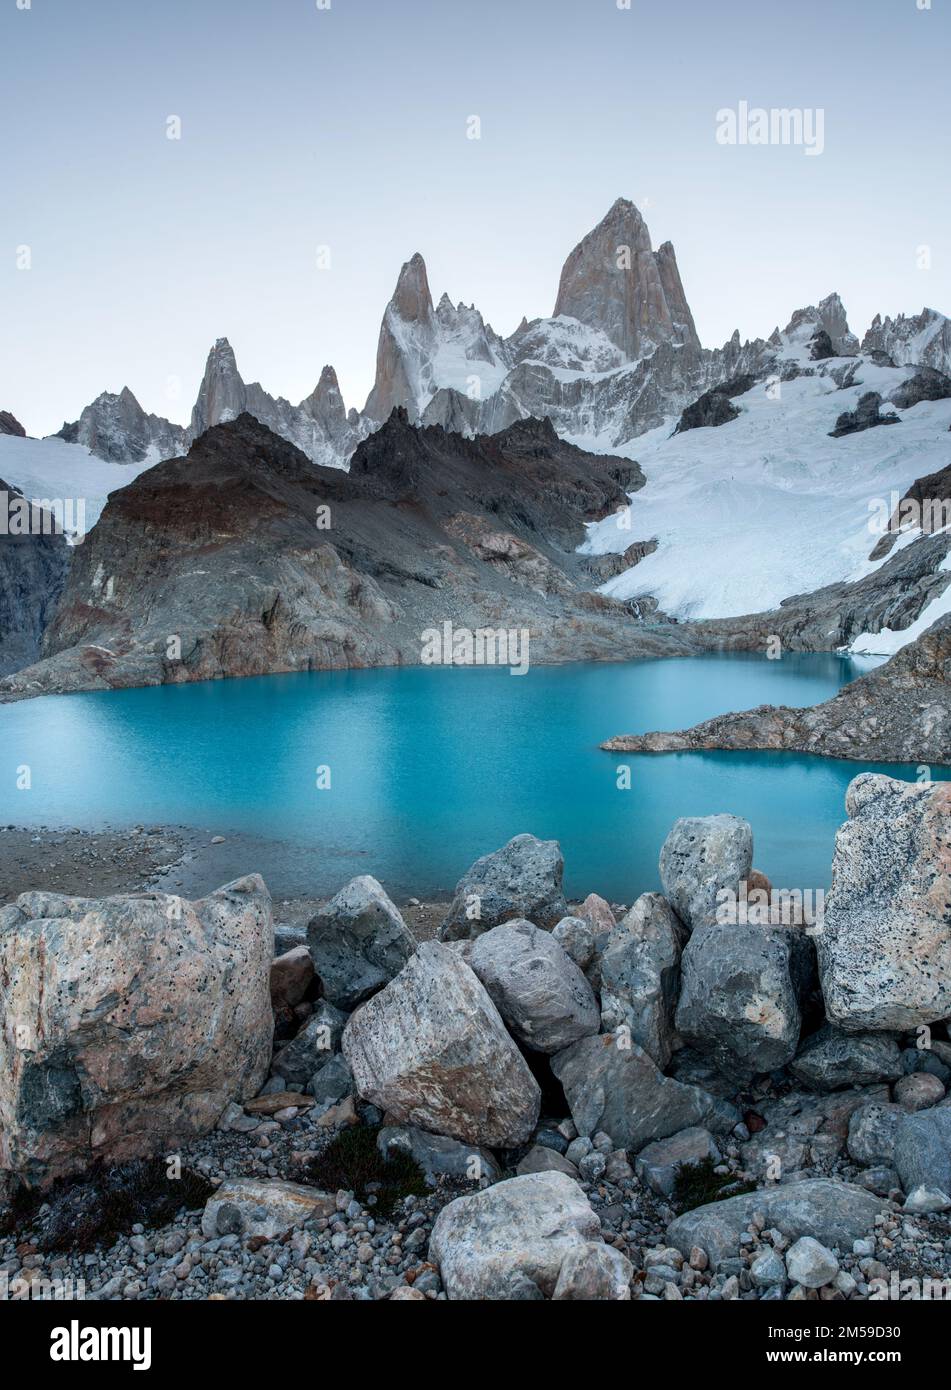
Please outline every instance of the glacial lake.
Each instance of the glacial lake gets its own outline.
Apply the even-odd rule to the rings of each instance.
[[[780,753],[607,754],[597,744],[614,734],[686,727],[714,714],[764,703],[804,705],[823,700],[868,667],[834,655],[787,656],[774,662],[756,654],[533,668],[522,678],[498,669],[415,668],[310,673],[43,698],[0,707],[0,824],[95,828],[170,824],[228,838],[212,852],[217,883],[249,871],[261,871],[275,896],[328,895],[359,873],[373,873],[395,895],[426,897],[448,892],[472,861],[524,830],[562,843],[569,897],[596,891],[623,903],[658,885],[657,861],[661,844],[676,817],[728,811],[749,819],[755,834],[755,864],[782,888],[827,886],[835,832],[843,820],[846,785],[862,770],[879,770],[912,780],[917,770]],[[18,767],[29,765],[32,787],[17,790]],[[212,888],[206,864],[202,884],[185,880],[185,891]],[[618,788],[620,765],[630,767],[630,789]]]

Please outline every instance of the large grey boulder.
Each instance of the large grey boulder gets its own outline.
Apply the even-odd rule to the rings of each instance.
[[[342,1050],[350,1065],[358,1095],[388,1112],[394,1121],[477,1145],[511,1148],[527,1141],[537,1123],[541,1091],[481,982],[454,949],[437,942],[423,942],[397,977],[352,1015],[343,1033]]]
[[[568,912],[562,886],[564,864],[559,845],[554,841],[542,841],[529,834],[520,834],[500,849],[477,860],[457,884],[453,901],[438,933],[441,941],[475,937],[502,923],[515,919],[527,919],[536,925],[551,930]]]
[[[485,987],[513,1035],[527,1046],[544,1053],[555,1053],[582,1037],[597,1033],[601,1022],[598,1005],[588,980],[550,933],[526,921],[516,920],[491,929],[476,939],[468,958],[469,965]]]
[[[269,978],[273,949],[272,902],[261,878],[255,875],[234,882],[197,902],[153,892],[91,900],[41,892],[26,893],[0,911],[0,1165],[36,1187],[102,1162],[171,1151],[213,1128],[229,1103],[255,1097],[268,1072],[273,1031]]]
[[[789,1069],[801,1081],[817,1090],[830,1091],[853,1085],[867,1085],[879,1081],[894,1081],[902,1075],[901,1053],[896,1040],[887,1034],[865,1033],[845,1033],[827,1023],[803,1043]]]
[[[904,1115],[897,1125],[894,1153],[894,1165],[898,1172],[903,1190],[908,1194],[921,1186],[939,1190],[951,1197],[951,1108],[941,1106],[931,1110]]]
[[[674,1018],[680,982],[680,957],[687,935],[685,928],[664,897],[654,892],[641,895],[610,935],[601,958],[601,1024],[606,1033],[625,1026],[633,1038],[663,1070],[670,1061],[675,1039]]]
[[[547,1172],[514,1177],[480,1192],[458,1198],[444,1207],[436,1220],[429,1243],[429,1257],[437,1264],[449,1300],[551,1298],[563,1263],[569,1251],[600,1237],[600,1222],[579,1185],[563,1173]]]
[[[713,925],[717,919],[718,894],[725,889],[738,895],[740,882],[748,879],[752,866],[753,841],[751,828],[747,822],[733,815],[721,814],[707,817],[678,819],[669,833],[661,851],[659,867],[664,893],[679,917],[691,931],[703,926]]]
[[[723,925],[697,927],[689,940],[681,961],[682,987],[675,1019],[678,1033],[700,1053],[709,1057],[724,1074],[743,1080],[782,1067],[795,1055],[802,1017],[791,971],[791,931],[783,926]]]
[[[663,1075],[646,1052],[623,1033],[584,1038],[552,1058],[552,1069],[563,1088],[578,1134],[588,1137],[601,1131],[609,1135],[616,1148],[637,1151],[647,1144],[697,1124],[720,1132],[733,1127],[741,1118],[733,1107],[695,1086],[685,1085]]]
[[[308,944],[315,969],[321,980],[325,997],[338,1008],[348,1011],[380,989],[401,970],[416,948],[416,943],[397,909],[376,879],[366,875],[354,879],[313,916],[308,926]]]
[[[792,1240],[809,1235],[826,1246],[850,1251],[853,1241],[865,1236],[883,1208],[883,1200],[855,1185],[827,1179],[816,1179],[765,1188],[697,1208],[678,1217],[668,1226],[667,1239],[686,1256],[695,1245],[704,1250],[715,1269],[723,1260],[736,1258],[742,1232],[746,1230],[755,1212],[763,1212],[767,1227],[775,1228]]]
[[[832,871],[832,889],[826,903],[825,926],[817,941],[822,989],[828,1018],[847,1031],[907,1030],[951,1016],[951,837],[951,783],[914,784],[874,774],[862,774],[850,784],[845,803],[850,818],[838,831]]]

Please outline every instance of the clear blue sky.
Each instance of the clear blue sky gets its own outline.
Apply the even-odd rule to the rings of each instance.
[[[346,403],[362,406],[371,382],[379,323],[401,263],[418,249],[426,256],[433,291],[475,303],[501,333],[552,310],[560,267],[569,250],[621,194],[642,206],[656,244],[671,238],[703,342],[718,346],[736,326],[744,337],[768,333],[794,309],[837,288],[859,333],[877,311],[951,310],[951,83],[951,0],[830,0],[632,0],[628,11],[612,0],[332,0],[328,11],[311,0],[81,0],[0,1],[0,403],[37,435],[54,430],[102,390],[129,384],[149,410],[186,420],[211,341],[230,336],[244,377],[296,401],[311,390],[325,361],[337,366]],[[716,110],[744,100],[767,107],[822,107],[826,150],[819,158],[793,147],[725,148],[715,142]],[[16,270],[16,247],[32,249],[32,270]],[[181,142],[165,138],[170,114],[183,120]],[[316,247],[331,246],[332,269],[316,269]],[[482,117],[482,140],[465,138],[470,115]],[[915,266],[920,245],[931,246],[932,269]]]

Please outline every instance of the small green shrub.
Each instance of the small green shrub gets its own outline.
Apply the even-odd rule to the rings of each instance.
[[[380,1126],[357,1125],[343,1128],[322,1152],[307,1165],[308,1178],[325,1191],[351,1190],[365,1204],[370,1196],[375,1197],[374,1212],[384,1216],[389,1215],[398,1201],[409,1195],[422,1196],[428,1193],[424,1172],[415,1160],[404,1154],[395,1154],[385,1160],[376,1144]]]
[[[716,1161],[708,1156],[696,1162],[681,1164],[676,1171],[673,1198],[678,1211],[682,1213],[725,1198],[755,1191],[755,1185],[741,1182],[729,1174],[715,1173]]]

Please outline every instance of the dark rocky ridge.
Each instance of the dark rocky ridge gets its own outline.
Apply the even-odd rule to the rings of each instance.
[[[0,534],[0,676],[14,671],[37,658],[41,649],[41,640],[63,588],[69,563],[70,550],[63,536],[55,532],[55,524],[51,514],[31,506],[31,529],[39,534],[21,535]],[[24,495],[0,479],[0,495],[5,502]]]
[[[4,410],[0,410],[0,434],[5,434],[20,437],[26,437],[26,432],[24,428],[14,416],[8,411]]]
[[[915,480],[900,501],[898,507],[889,520],[887,531],[879,540],[870,553],[869,560],[876,561],[889,554],[901,530],[905,509],[902,504],[914,503],[914,513],[920,520],[922,529],[927,532],[939,529],[943,523],[944,516],[951,513],[951,464],[943,469]],[[946,509],[935,504],[948,504]]]
[[[951,614],[940,619],[882,666],[848,685],[831,700],[807,709],[767,706],[710,719],[685,732],[616,736],[601,746],[612,752],[658,752],[713,749],[796,751],[846,759],[899,761],[931,765],[951,765]]]
[[[644,483],[637,465],[623,459],[591,455],[559,440],[549,422],[521,421],[496,436],[464,439],[435,427],[416,429],[401,410],[358,448],[350,473],[319,467],[247,414],[203,434],[186,457],[160,463],[111,496],[101,518],[78,553],[59,609],[43,643],[43,661],[0,683],[0,699],[40,693],[172,682],[308,669],[420,663],[422,631],[449,621],[457,628],[529,628],[532,660],[613,659],[682,653],[688,645],[676,626],[648,631],[625,606],[591,591],[600,578],[575,550],[584,537],[583,525],[627,504],[627,492]],[[318,527],[319,508],[329,508],[330,529]]]

